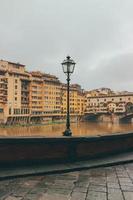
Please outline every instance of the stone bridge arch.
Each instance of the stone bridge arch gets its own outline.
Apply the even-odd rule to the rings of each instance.
[[[133,113],[133,103],[131,102],[127,102],[125,106],[126,110],[126,113]]]

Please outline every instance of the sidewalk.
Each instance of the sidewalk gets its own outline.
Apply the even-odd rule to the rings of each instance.
[[[33,175],[38,175],[47,174],[60,173],[69,172],[77,170],[89,169],[93,168],[109,166],[133,162],[133,152],[127,152],[129,153],[125,153],[109,156],[105,158],[94,159],[86,161],[74,162],[75,163],[58,164],[40,165],[36,165],[25,167],[9,168],[11,167],[4,168],[0,168],[0,180],[5,179],[16,177],[19,177]]]
[[[97,168],[95,169],[89,169],[80,171],[76,171],[67,173],[63,173],[48,175],[35,176],[16,178],[5,180],[0,180],[0,200],[133,200],[133,163],[127,163],[129,164],[113,165],[115,166]]]

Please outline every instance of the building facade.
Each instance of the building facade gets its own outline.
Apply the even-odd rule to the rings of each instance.
[[[87,94],[86,97],[86,103],[85,114],[95,114],[100,113],[98,114],[107,113],[114,113],[118,114],[125,113],[133,112],[133,93],[129,93],[131,94],[108,95],[104,96],[91,96]]]
[[[70,114],[73,115],[81,116],[84,115],[84,111],[85,107],[84,108],[85,97],[84,92],[81,88],[81,86],[77,84],[74,84],[70,86]],[[66,116],[67,110],[67,86],[66,84],[62,84],[62,89],[61,102],[61,106],[62,114],[65,114]]]
[[[29,72],[28,74],[25,70],[25,66],[21,64],[17,63],[10,62],[1,60],[0,63],[0,78],[1,82],[0,88],[1,88],[0,92],[1,100],[0,105],[1,115],[0,122],[2,123],[6,123],[8,118],[9,125],[10,123],[14,123],[12,122],[18,120],[19,123],[20,117],[22,121],[24,120],[28,120],[27,115],[28,117],[30,113],[29,100],[29,87],[28,89],[29,81]],[[24,118],[26,117],[27,119]]]
[[[65,117],[66,113],[67,95],[67,89],[65,84],[61,83],[57,77],[53,75],[48,74],[37,71],[31,72],[27,72],[24,65],[17,63],[10,62],[8,61],[0,60],[0,123],[6,124],[27,123],[31,123],[44,122],[50,119],[54,119],[61,118]],[[84,114],[84,93],[79,85],[71,85],[70,94],[70,115],[80,116]]]
[[[62,120],[65,119],[67,112],[67,85],[61,82],[56,76],[49,74],[43,73],[39,71],[27,72],[24,65],[7,61],[0,60],[0,124],[15,124],[40,123],[44,123],[48,121],[60,119]],[[133,112],[133,94],[126,91],[122,92],[115,92],[108,88],[102,88],[94,90],[88,91],[83,90],[80,85],[76,84],[70,84],[70,116],[80,119],[85,115],[98,114],[120,114]]]

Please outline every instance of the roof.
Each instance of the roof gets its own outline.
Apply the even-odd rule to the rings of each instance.
[[[93,98],[91,99],[98,98],[105,98],[118,97],[122,97],[129,96],[133,96],[133,93],[128,93],[130,94],[115,94],[102,96],[88,96],[88,98]]]
[[[25,65],[18,63],[8,61],[9,65],[10,64],[16,65],[21,67],[25,67]]]

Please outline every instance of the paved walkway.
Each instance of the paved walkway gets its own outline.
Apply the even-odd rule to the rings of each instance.
[[[9,166],[8,166],[5,168],[0,168],[0,180],[11,177],[19,177],[29,175],[36,175],[43,174],[67,172],[77,170],[90,169],[96,167],[110,166],[113,165],[126,163],[133,162],[133,152],[129,152],[125,153],[114,155],[109,156],[105,158],[93,159],[86,161],[82,161],[71,163],[58,164],[38,165],[34,165],[27,167],[17,167],[12,168]]]
[[[78,171],[60,174],[49,175],[37,176],[33,176],[25,178],[18,178],[7,180],[0,181],[0,200],[133,200],[133,163],[129,163],[131,164],[126,164],[109,167],[105,167],[101,168]]]

